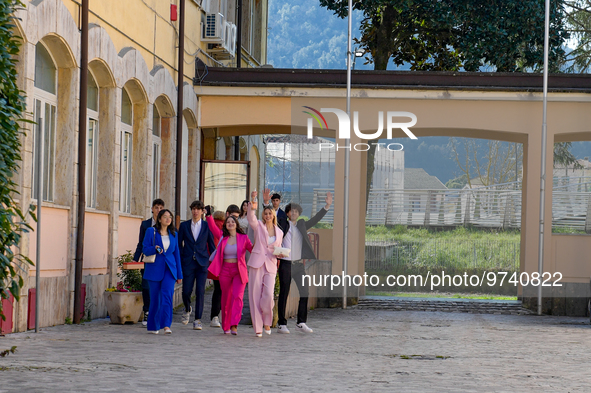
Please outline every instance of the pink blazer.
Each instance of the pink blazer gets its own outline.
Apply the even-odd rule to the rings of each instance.
[[[236,238],[237,250],[237,261],[241,282],[245,285],[248,281],[248,273],[245,258],[245,254],[246,250],[252,253],[253,246],[247,235],[240,234],[238,233]],[[228,238],[223,236],[216,250],[216,254],[209,267],[208,270],[214,277],[219,277],[222,268],[223,262],[224,249],[227,243]]]
[[[277,273],[277,259],[273,254],[273,249],[269,246],[281,247],[283,236],[282,230],[275,224],[275,234],[276,238],[275,242],[270,245],[267,244],[269,236],[266,226],[262,221],[257,220],[253,210],[250,210],[247,214],[249,225],[253,230],[255,243],[248,263],[248,267],[259,268],[265,265],[268,272],[273,273]]]

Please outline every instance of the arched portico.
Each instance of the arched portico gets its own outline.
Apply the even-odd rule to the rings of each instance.
[[[360,112],[359,127],[363,133],[374,133],[378,127],[377,112],[402,111],[414,113],[418,122],[410,129],[418,138],[430,136],[451,136],[490,139],[522,143],[524,148],[520,259],[522,272],[536,272],[538,268],[540,168],[541,158],[542,98],[538,86],[531,80],[496,80],[507,76],[488,75],[470,80],[472,73],[464,76],[438,74],[442,80],[447,78],[449,85],[442,85],[431,72],[431,86],[420,85],[420,80],[403,88],[390,81],[377,88],[360,84],[353,87],[351,110]],[[200,96],[200,127],[217,129],[218,136],[228,136],[262,134],[305,134],[308,115],[303,112],[302,107],[345,109],[344,86],[329,86],[325,83],[312,84],[289,80],[289,74],[283,70],[272,70],[267,77],[261,69],[248,74],[240,72],[231,79],[226,70],[212,76],[209,85],[202,85],[197,92]],[[548,106],[548,132],[546,173],[552,173],[553,141],[587,140],[591,138],[591,97],[587,85],[591,80],[573,77],[570,89],[566,80],[560,79],[561,89],[550,92]],[[562,282],[578,286],[579,294],[591,274],[591,267],[582,257],[591,251],[591,238],[587,236],[560,237],[551,234],[552,200],[552,185],[546,187],[544,255],[544,271],[552,273],[559,271],[564,272]],[[364,215],[357,207],[365,204],[366,157],[364,152],[351,152],[351,164],[349,226],[349,274],[364,273]],[[343,170],[344,150],[340,149],[336,156],[335,191],[335,219],[332,240],[333,274],[340,274],[342,270],[343,205],[339,195],[344,192]],[[329,129],[321,129],[315,124],[314,135],[333,137],[338,126],[337,117],[330,113],[325,113]],[[351,132],[351,144],[366,142]],[[391,135],[395,138],[407,136],[399,129],[395,129]],[[287,73],[284,81],[278,82],[277,72]],[[523,296],[535,297],[534,291]],[[344,147],[344,140],[336,141]],[[386,137],[386,129],[381,136]]]

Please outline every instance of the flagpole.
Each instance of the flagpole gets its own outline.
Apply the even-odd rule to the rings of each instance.
[[[547,142],[547,100],[548,78],[548,63],[549,41],[549,22],[550,4],[549,0],[545,0],[545,20],[544,43],[544,57],[543,80],[543,111],[542,134],[541,171],[540,196],[540,226],[539,239],[538,272],[541,278],[543,274],[544,242],[545,197],[546,158]],[[542,286],[539,284],[538,289],[537,314],[542,315]]]
[[[343,240],[343,272],[347,275],[348,265],[348,234],[349,216],[348,212],[349,208],[349,191],[350,169],[350,139],[346,139],[345,142],[344,172],[345,170],[343,202],[344,200],[344,217]],[[347,52],[347,82],[346,105],[346,111],[349,119],[351,118],[350,114],[351,110],[350,106],[351,94],[351,68],[352,42],[352,0],[348,0],[348,29]],[[347,309],[347,287],[345,284],[345,280],[343,278],[343,309]]]

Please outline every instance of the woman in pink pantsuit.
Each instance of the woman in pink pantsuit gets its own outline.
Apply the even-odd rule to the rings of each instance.
[[[254,249],[247,235],[244,234],[236,218],[232,216],[228,216],[225,221],[222,228],[223,235],[217,247],[215,255],[209,267],[209,271],[214,277],[219,277],[219,281],[222,292],[221,306],[222,318],[222,328],[225,334],[237,335],[237,326],[241,320],[243,305],[243,298],[245,287],[248,281],[248,275],[245,254],[247,250],[251,252]]]
[[[284,257],[272,255],[275,247],[280,247],[283,239],[283,232],[278,226],[274,210],[270,207],[265,207],[262,214],[263,221],[257,221],[254,211],[257,207],[257,202],[248,203],[247,216],[250,228],[254,231],[254,244],[248,264],[249,286],[249,301],[253,327],[258,338],[262,336],[263,327],[266,334],[271,334],[271,326],[273,318],[274,294],[275,280],[278,264],[277,257]],[[252,194],[252,201],[256,200],[257,193],[255,190]]]

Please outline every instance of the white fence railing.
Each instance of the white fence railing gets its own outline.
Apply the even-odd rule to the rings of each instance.
[[[491,228],[516,229],[521,228],[522,190],[500,189],[399,190],[375,189],[370,191],[366,217],[366,225],[403,225],[431,227],[441,227],[470,226]],[[553,191],[552,208],[552,224],[554,228],[568,228],[591,233],[591,192],[581,192],[563,191],[559,189]],[[315,189],[312,196],[312,212],[324,205],[324,199],[327,191],[335,192],[331,189]],[[321,222],[332,223],[335,209],[331,209]],[[333,199],[338,200],[339,195],[335,195]]]

